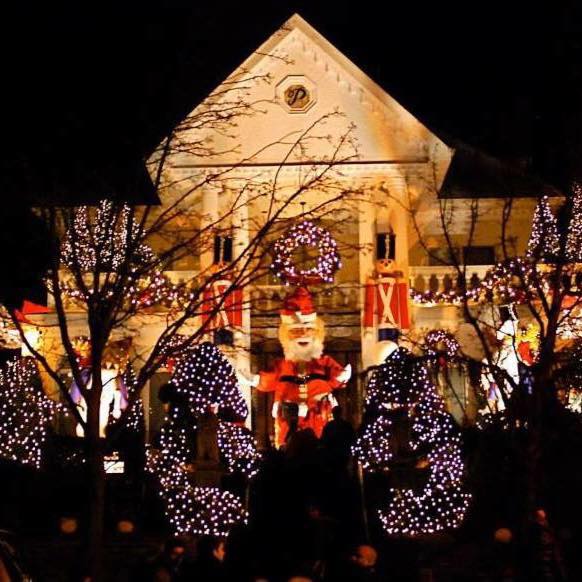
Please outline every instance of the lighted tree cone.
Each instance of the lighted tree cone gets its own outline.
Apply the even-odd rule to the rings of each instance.
[[[192,456],[189,434],[196,426],[184,426],[192,420],[187,417],[181,419],[181,412],[174,408],[162,429],[159,452],[148,452],[148,470],[157,476],[160,486],[160,493],[166,504],[166,514],[175,534],[226,536],[234,524],[246,523],[248,516],[239,498],[233,494],[216,487],[198,487],[192,483],[192,476],[187,468]]]
[[[414,536],[431,534],[458,527],[463,520],[470,498],[462,486],[463,468],[459,435],[422,362],[404,348],[399,348],[390,354],[370,379],[366,396],[365,415],[366,420],[353,451],[366,471],[394,473],[400,464],[408,464],[413,471],[428,470],[428,476],[420,486],[398,487],[391,489],[392,498],[387,507],[380,509],[378,513],[385,532],[390,535]],[[406,443],[397,427],[404,420],[409,429]]]
[[[57,411],[62,410],[62,406],[47,397],[43,391],[34,360],[30,358],[18,358],[7,363],[5,367],[0,371],[0,458],[35,467],[40,468],[42,460],[43,445],[46,440],[50,423]]]
[[[250,479],[258,472],[259,455],[251,432],[240,424],[246,417],[248,412],[231,365],[216,346],[206,343],[198,346],[179,362],[172,383],[178,397],[173,403],[161,432],[159,450],[148,453],[148,470],[157,476],[160,484],[160,493],[166,504],[166,513],[175,533],[183,534],[227,536],[233,525],[246,522],[248,516],[240,499],[232,493],[213,486],[196,486],[195,475],[190,469],[195,462],[194,446],[196,431],[204,422],[209,409],[217,410],[219,418],[216,433],[220,458],[230,473],[238,472]]]
[[[229,422],[220,421],[218,432],[218,441],[220,453],[231,473],[239,472],[249,479],[253,477],[258,473],[260,456],[256,448],[256,441],[249,429],[243,426]]]
[[[530,238],[528,242],[527,253],[528,257],[540,260],[551,260],[559,254],[560,250],[560,245],[557,221],[550,207],[548,197],[544,196],[539,201],[534,213]]]
[[[70,268],[79,268],[87,271],[95,269],[98,262],[101,269],[115,271],[129,256],[133,264],[155,264],[156,258],[151,248],[140,240],[142,234],[138,220],[134,219],[131,208],[127,205],[118,206],[110,200],[101,200],[95,211],[86,206],[78,207],[74,212],[72,224],[69,225],[61,247],[61,261]]]

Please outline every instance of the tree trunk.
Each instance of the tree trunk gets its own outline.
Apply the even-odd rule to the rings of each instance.
[[[88,407],[86,438],[88,472],[88,501],[87,508],[89,513],[86,543],[87,564],[91,582],[99,582],[103,581],[104,535],[105,494],[105,474],[103,458],[103,445],[99,430],[100,400],[101,387],[93,386],[90,392]],[[99,398],[95,397],[99,394]]]

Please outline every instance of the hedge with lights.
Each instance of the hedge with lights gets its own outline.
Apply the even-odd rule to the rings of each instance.
[[[233,525],[246,522],[247,514],[240,499],[232,493],[217,487],[202,487],[194,484],[194,475],[187,470],[194,459],[194,444],[197,425],[201,416],[211,409],[215,409],[219,417],[217,438],[221,459],[229,472],[241,474],[250,479],[258,472],[259,456],[253,436],[242,424],[248,413],[245,402],[238,386],[234,369],[217,347],[209,343],[203,343],[191,350],[178,364],[171,383],[177,398],[173,399],[170,410],[160,434],[160,445],[157,451],[150,452],[148,458],[148,469],[157,476],[160,486],[160,492],[166,503],[166,513],[176,533],[183,534],[226,536]]]
[[[390,474],[396,470],[401,460],[402,451],[407,449],[412,460],[411,470],[428,469],[428,477],[420,487],[397,487],[390,490],[391,501],[377,512],[386,534],[414,536],[431,534],[458,527],[464,518],[470,497],[463,489],[462,480],[463,474],[460,435],[435,388],[421,359],[415,357],[405,348],[397,348],[379,367],[371,378],[367,390],[365,409],[365,422],[353,450],[365,470]],[[410,430],[408,443],[397,442],[402,436],[397,436],[395,425],[404,418],[409,424]]]

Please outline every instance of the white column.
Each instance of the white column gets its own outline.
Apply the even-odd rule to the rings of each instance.
[[[250,377],[251,321],[251,311],[250,304],[251,296],[248,284],[243,289],[243,302],[242,329],[235,332],[236,359],[236,367],[243,376]],[[246,192],[240,193],[236,192],[236,206],[233,218],[233,260],[237,258],[247,250],[250,241],[249,226],[249,214]],[[252,399],[250,386],[241,386],[241,390],[245,399],[249,412],[246,422],[247,427],[251,429]],[[243,265],[245,260],[243,257]]]
[[[368,279],[372,275],[374,270],[376,219],[376,215],[373,200],[369,196],[368,200],[362,201],[359,205],[358,213],[359,225],[359,245],[360,249],[359,262],[360,299],[361,315],[361,344],[362,362],[364,369],[375,364],[376,329],[366,329],[363,324],[365,297],[365,286]]]
[[[201,228],[205,233],[201,241],[202,247],[200,250],[200,264],[201,272],[204,273],[213,263],[213,248],[214,238],[212,230],[209,226],[216,223],[219,217],[219,191],[213,187],[208,185],[204,187],[202,194],[202,217],[200,223]]]

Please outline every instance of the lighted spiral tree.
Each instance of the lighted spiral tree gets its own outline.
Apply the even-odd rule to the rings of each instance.
[[[247,514],[240,499],[234,494],[219,487],[197,486],[194,482],[194,475],[186,469],[194,457],[194,445],[197,427],[201,424],[201,418],[211,407],[215,409],[219,418],[217,438],[221,459],[229,472],[238,472],[249,479],[257,473],[259,457],[254,440],[248,429],[241,425],[248,413],[246,405],[237,384],[236,376],[233,368],[217,347],[209,343],[204,343],[195,348],[178,364],[171,386],[176,395],[161,433],[159,450],[149,457],[148,469],[157,476],[160,486],[160,492],[166,503],[166,513],[176,533],[185,534],[225,536],[235,524],[246,522]]]
[[[470,497],[462,488],[463,467],[460,438],[451,418],[445,411],[443,402],[429,378],[427,371],[421,360],[416,358],[405,348],[397,348],[376,371],[368,384],[365,415],[366,420],[353,451],[366,471],[385,472],[391,475],[402,471],[403,466],[412,475],[421,471],[427,473],[424,479],[412,479],[408,485],[405,478],[391,488],[392,499],[388,506],[379,510],[379,517],[386,534],[412,536],[425,535],[459,527],[464,517]]]
[[[42,388],[34,360],[30,358],[18,358],[7,363],[5,367],[0,371],[0,458],[37,468],[41,466],[43,445],[46,440],[49,424],[55,413],[60,409],[60,405],[46,396]]]

